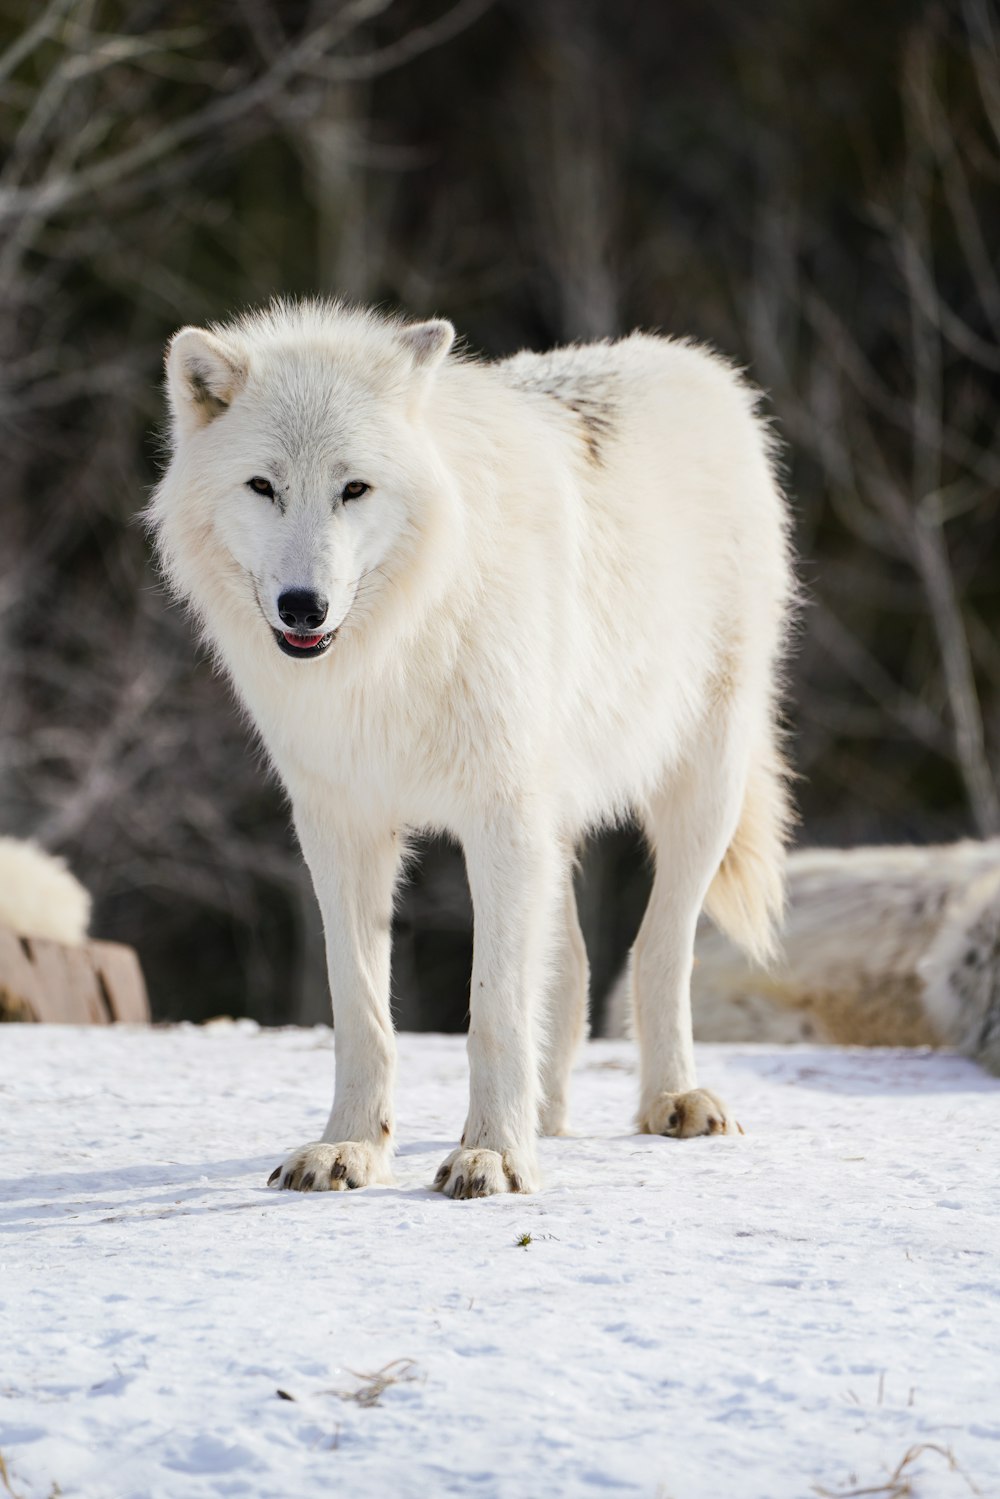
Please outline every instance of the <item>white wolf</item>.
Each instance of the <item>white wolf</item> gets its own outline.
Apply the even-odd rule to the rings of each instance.
[[[729,1128],[723,1104],[695,1086],[689,989],[695,926],[702,904],[747,949],[765,956],[782,902],[787,800],[775,724],[775,681],[791,596],[786,517],[753,393],[723,360],[693,346],[646,335],[484,364],[454,355],[448,321],[408,324],[334,303],[279,304],[210,330],[182,328],[166,355],[173,455],[149,511],[168,581],[194,608],[285,786],[323,914],[335,1021],[336,1093],[323,1139],[294,1151],[270,1179],[299,1190],[342,1189],[390,1180],[395,1052],[389,997],[391,908],[409,830],[444,829],[463,844],[476,917],[469,1050],[471,1099],[460,1146],[444,1161],[433,1185],[454,1198],[538,1189],[535,1135],[565,1130],[568,1074],[586,1023],[587,965],[571,887],[574,846],[588,829],[636,815],[648,833],[658,870],[632,963],[641,1073],[640,1130],[681,1137]]]

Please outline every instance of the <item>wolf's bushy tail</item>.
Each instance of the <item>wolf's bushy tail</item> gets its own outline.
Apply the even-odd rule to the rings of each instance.
[[[756,962],[766,967],[780,952],[779,930],[784,912],[786,845],[793,819],[788,789],[789,772],[779,751],[773,743],[767,743],[751,762],[740,820],[735,833],[707,895],[705,907],[714,922]]]

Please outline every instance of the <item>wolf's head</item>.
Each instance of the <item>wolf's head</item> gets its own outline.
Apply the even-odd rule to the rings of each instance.
[[[423,418],[427,395],[455,335],[445,320],[406,324],[331,304],[283,305],[213,329],[184,328],[171,339],[166,356],[167,389],[172,419],[171,463],[149,509],[162,561],[173,584],[218,635],[220,619],[260,633],[268,648],[300,661],[326,654],[343,625],[363,618],[406,554],[415,549],[446,480]]]

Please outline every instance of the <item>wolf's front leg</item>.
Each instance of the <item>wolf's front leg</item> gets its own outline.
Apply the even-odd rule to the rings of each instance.
[[[335,1028],[335,1097],[323,1139],[298,1148],[271,1174],[269,1185],[305,1191],[339,1190],[390,1182],[394,1121],[393,1098],[396,1052],[389,1000],[392,897],[401,857],[396,834],[336,826],[297,803],[295,813],[299,839],[312,875],[323,918]]]
[[[540,1049],[538,1031],[542,1010],[546,959],[553,935],[553,920],[561,885],[562,863],[556,839],[531,826],[526,814],[503,810],[464,841],[474,911],[475,935],[468,1044],[470,1067],[470,1106],[460,1148],[449,1155],[435,1177],[434,1187],[456,1198],[480,1197],[503,1192],[534,1192],[540,1184],[535,1142],[538,1125]]]

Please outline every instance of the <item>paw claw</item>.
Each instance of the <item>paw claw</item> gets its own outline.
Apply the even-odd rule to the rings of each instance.
[[[538,1189],[537,1173],[532,1159],[523,1151],[496,1151],[487,1149],[459,1148],[446,1159],[434,1177],[433,1187],[451,1198],[468,1200],[510,1192],[532,1192]]]
[[[277,1183],[283,1189],[321,1192],[363,1187],[377,1183],[390,1183],[389,1156],[384,1146],[366,1142],[347,1142],[333,1144],[319,1142],[307,1145],[294,1152],[269,1178],[269,1185]]]

